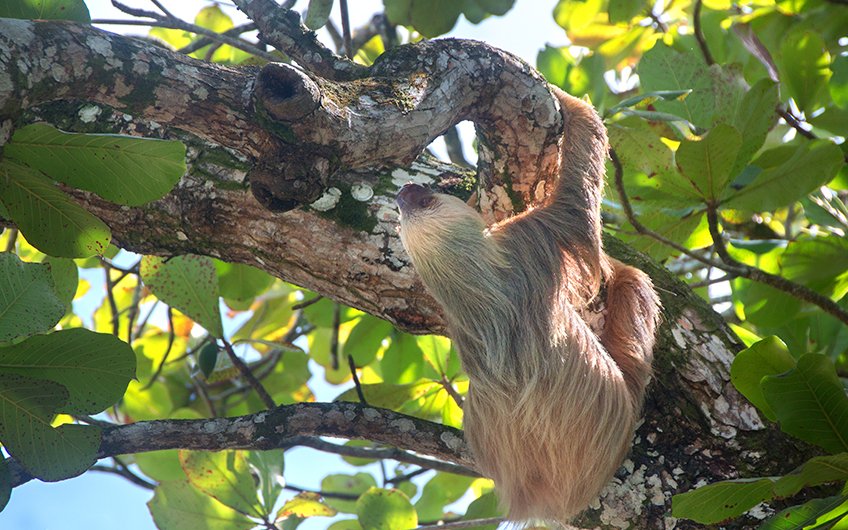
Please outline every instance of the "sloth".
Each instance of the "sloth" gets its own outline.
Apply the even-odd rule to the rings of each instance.
[[[464,431],[480,471],[494,479],[499,497],[512,521],[539,519],[567,523],[593,501],[619,468],[628,451],[651,372],[652,350],[661,307],[649,276],[606,255],[602,248],[600,206],[608,147],[605,127],[592,106],[552,86],[563,116],[559,177],[552,194],[534,208],[488,228],[480,214],[458,198],[434,192],[417,184],[407,184],[398,192],[401,240],[425,286],[443,308],[449,332],[471,383],[464,406]]]

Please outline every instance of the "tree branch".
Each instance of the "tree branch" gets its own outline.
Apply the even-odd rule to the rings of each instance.
[[[333,403],[302,403],[279,407],[273,410],[240,417],[191,420],[166,420],[146,421],[104,428],[98,458],[169,449],[209,450],[216,451],[230,449],[266,450],[292,447],[292,437],[330,436],[339,438],[368,440],[393,446],[401,450],[385,458],[395,458],[410,450],[455,464],[451,469],[456,472],[458,466],[473,468],[473,462],[460,430],[383,409],[355,403],[337,402]],[[34,478],[14,460],[9,460],[13,488]],[[434,462],[418,456],[413,463]],[[380,454],[375,450],[372,455]]]

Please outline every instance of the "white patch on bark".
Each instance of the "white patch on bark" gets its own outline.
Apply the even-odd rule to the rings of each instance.
[[[101,113],[102,109],[96,105],[89,104],[82,107],[78,112],[80,120],[84,123],[90,123],[94,122]]]
[[[321,198],[310,204],[311,208],[318,211],[326,211],[330,210],[336,206],[340,200],[342,194],[340,190],[334,186],[325,191]]]

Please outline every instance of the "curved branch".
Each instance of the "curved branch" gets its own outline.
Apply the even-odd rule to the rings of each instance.
[[[98,458],[170,449],[209,450],[215,451],[233,449],[267,450],[290,447],[299,443],[291,437],[308,436],[330,436],[340,438],[370,440],[443,460],[465,468],[473,468],[474,464],[465,443],[462,431],[388,410],[357,403],[337,402],[333,403],[300,403],[241,417],[191,420],[164,420],[146,421],[104,428]],[[13,460],[9,460],[13,488],[34,478]],[[402,451],[391,452],[391,458],[405,460]],[[428,460],[411,454],[413,462],[420,465]],[[437,465],[441,462],[430,460]]]

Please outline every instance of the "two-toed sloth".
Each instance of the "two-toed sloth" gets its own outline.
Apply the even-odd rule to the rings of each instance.
[[[480,214],[460,200],[411,183],[402,188],[397,197],[401,213],[400,235],[416,269],[428,289],[444,309],[450,333],[471,382],[464,410],[466,436],[481,471],[492,478],[512,520],[543,519],[566,522],[589,505],[621,465],[630,443],[651,372],[652,351],[660,304],[648,276],[607,256],[602,249],[600,207],[608,144],[604,125],[591,105],[552,87],[561,107],[563,125],[559,181],[542,205],[488,228]],[[601,309],[603,318],[589,318]]]

